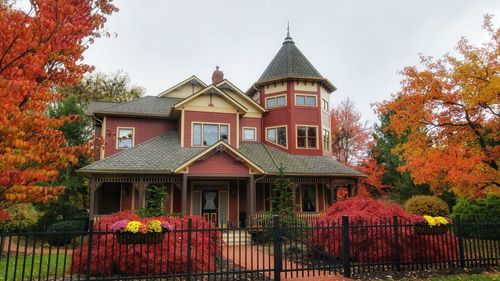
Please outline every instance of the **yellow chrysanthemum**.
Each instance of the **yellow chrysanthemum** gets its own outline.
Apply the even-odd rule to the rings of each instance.
[[[425,215],[423,216],[426,221],[427,221],[428,225],[432,227],[432,226],[436,226],[437,225],[436,220],[431,216]]]
[[[438,217],[434,217],[434,219],[438,224],[439,225],[446,225],[448,224],[448,220],[446,218],[439,216]]]
[[[126,232],[137,233],[138,233],[141,225],[141,223],[137,221],[132,221],[128,222],[126,227],[125,230]]]
[[[158,220],[152,220],[147,223],[149,233],[150,232],[157,233],[162,232],[161,222]]]

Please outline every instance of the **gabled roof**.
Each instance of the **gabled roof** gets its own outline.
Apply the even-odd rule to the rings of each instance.
[[[95,101],[90,101],[87,107],[86,111],[86,115],[92,116],[94,113],[105,109],[111,107],[118,105],[121,102],[113,102]]]
[[[78,170],[83,173],[135,173],[172,173],[175,168],[184,163],[198,154],[207,148],[183,148],[180,146],[178,132],[170,132],[154,138],[145,142],[93,163]]]
[[[260,143],[250,143],[242,142],[240,145],[239,151],[264,169],[268,174],[277,174],[280,164],[283,164],[285,168],[285,173],[289,175],[321,175],[355,177],[365,177],[365,175],[353,169],[342,164],[331,157],[327,156],[294,155],[290,154],[268,145]]]
[[[264,112],[267,110],[254,100],[246,95],[246,94],[228,80],[226,79],[225,79],[215,85],[219,88],[226,86],[232,89],[237,93],[240,94],[241,97],[246,100],[253,105],[262,112]]]
[[[164,97],[160,98],[155,96],[144,96],[144,97],[127,102],[117,104],[113,106],[104,108],[93,112],[94,114],[113,115],[125,115],[129,116],[152,117],[161,117],[165,118],[169,117],[172,110],[173,105],[174,105],[183,99],[177,98]]]
[[[203,94],[208,93],[216,93],[223,97],[243,112],[247,112],[248,110],[246,107],[226,93],[219,89],[215,86],[211,85],[199,91],[180,101],[174,105],[174,108],[178,109],[190,101]]]
[[[244,163],[260,173],[264,173],[264,170],[254,163],[249,159],[242,154],[237,150],[232,147],[225,142],[221,140],[219,141],[198,154],[191,159],[182,164],[173,171],[178,172],[187,167],[193,164],[207,155],[222,148],[229,154],[236,158],[238,160]]]
[[[180,170],[220,147],[224,147],[225,151],[229,153],[262,174],[276,175],[281,162],[285,167],[285,173],[290,175],[364,177],[363,174],[337,162],[332,157],[322,156],[292,155],[270,146],[259,143],[248,143],[242,142],[237,150],[223,142],[219,142],[209,147],[180,147],[179,137],[176,131],[167,133],[101,160],[81,168],[79,172],[86,174],[99,173],[147,173],[151,174],[164,173],[173,173]]]
[[[200,79],[194,75],[190,77],[177,84],[166,90],[157,95],[159,96],[157,97],[162,97],[167,95],[171,92],[189,83],[195,83],[199,84],[204,87],[208,86]]]
[[[327,79],[322,76],[297,47],[288,33],[280,49],[260,77],[254,84],[256,86],[272,82],[276,82],[291,79],[317,81],[323,84],[323,85],[328,91],[332,92],[336,90],[335,86]],[[256,89],[251,89],[247,92],[252,92]]]

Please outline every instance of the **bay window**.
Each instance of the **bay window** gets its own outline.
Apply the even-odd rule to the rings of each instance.
[[[330,132],[327,130],[323,129],[323,148],[325,151],[329,151],[330,149],[331,141]]]
[[[300,148],[308,148],[312,149],[317,148],[317,127],[309,126],[297,126],[297,147]]]
[[[287,146],[287,131],[286,127],[282,126],[284,127],[277,127],[267,128],[266,131],[266,140],[272,143],[278,144],[279,145],[285,147]]]
[[[284,95],[280,95],[282,96],[278,96],[270,97],[266,98],[266,108],[268,108],[281,107],[286,106],[286,96]]]
[[[295,104],[301,106],[312,106],[312,107],[316,106],[316,96],[312,95],[301,95],[297,94],[296,96],[295,94]]]

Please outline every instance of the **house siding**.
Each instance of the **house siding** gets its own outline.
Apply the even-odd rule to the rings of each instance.
[[[249,173],[249,168],[233,158],[233,157],[224,152],[218,152],[207,159],[199,161],[189,167],[189,174],[193,174],[222,175],[235,175],[247,176]]]
[[[117,149],[116,136],[118,127],[134,127],[134,145],[137,145],[172,130],[177,130],[177,123],[175,120],[157,119],[144,119],[129,117],[108,117],[106,119],[105,153],[105,158],[123,150],[124,149]]]
[[[240,118],[240,140],[243,141],[243,128],[246,127],[251,127],[256,128],[256,142],[261,142],[262,140],[262,119],[260,118],[249,118],[244,117]]]

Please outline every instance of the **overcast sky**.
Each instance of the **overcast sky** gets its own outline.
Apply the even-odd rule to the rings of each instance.
[[[387,98],[399,89],[401,78],[398,73],[404,66],[418,64],[418,53],[440,57],[446,52],[451,52],[462,35],[477,43],[487,40],[487,35],[481,28],[483,15],[487,13],[496,15],[494,22],[500,24],[500,1],[473,0],[457,1],[311,1],[180,1],[124,0],[115,2],[120,11],[109,19],[107,25],[108,31],[117,33],[117,38],[101,39],[86,52],[85,61],[96,66],[96,70],[107,73],[122,70],[128,73],[134,85],[144,86],[147,95],[155,95],[194,74],[209,84],[214,67],[219,64],[226,78],[245,91],[257,80],[281,46],[286,33],[286,22],[290,21],[291,34],[297,46],[324,77],[328,78],[339,89],[331,95],[331,103],[336,104],[347,97],[353,100],[364,119],[372,123],[377,120],[370,105]]]

